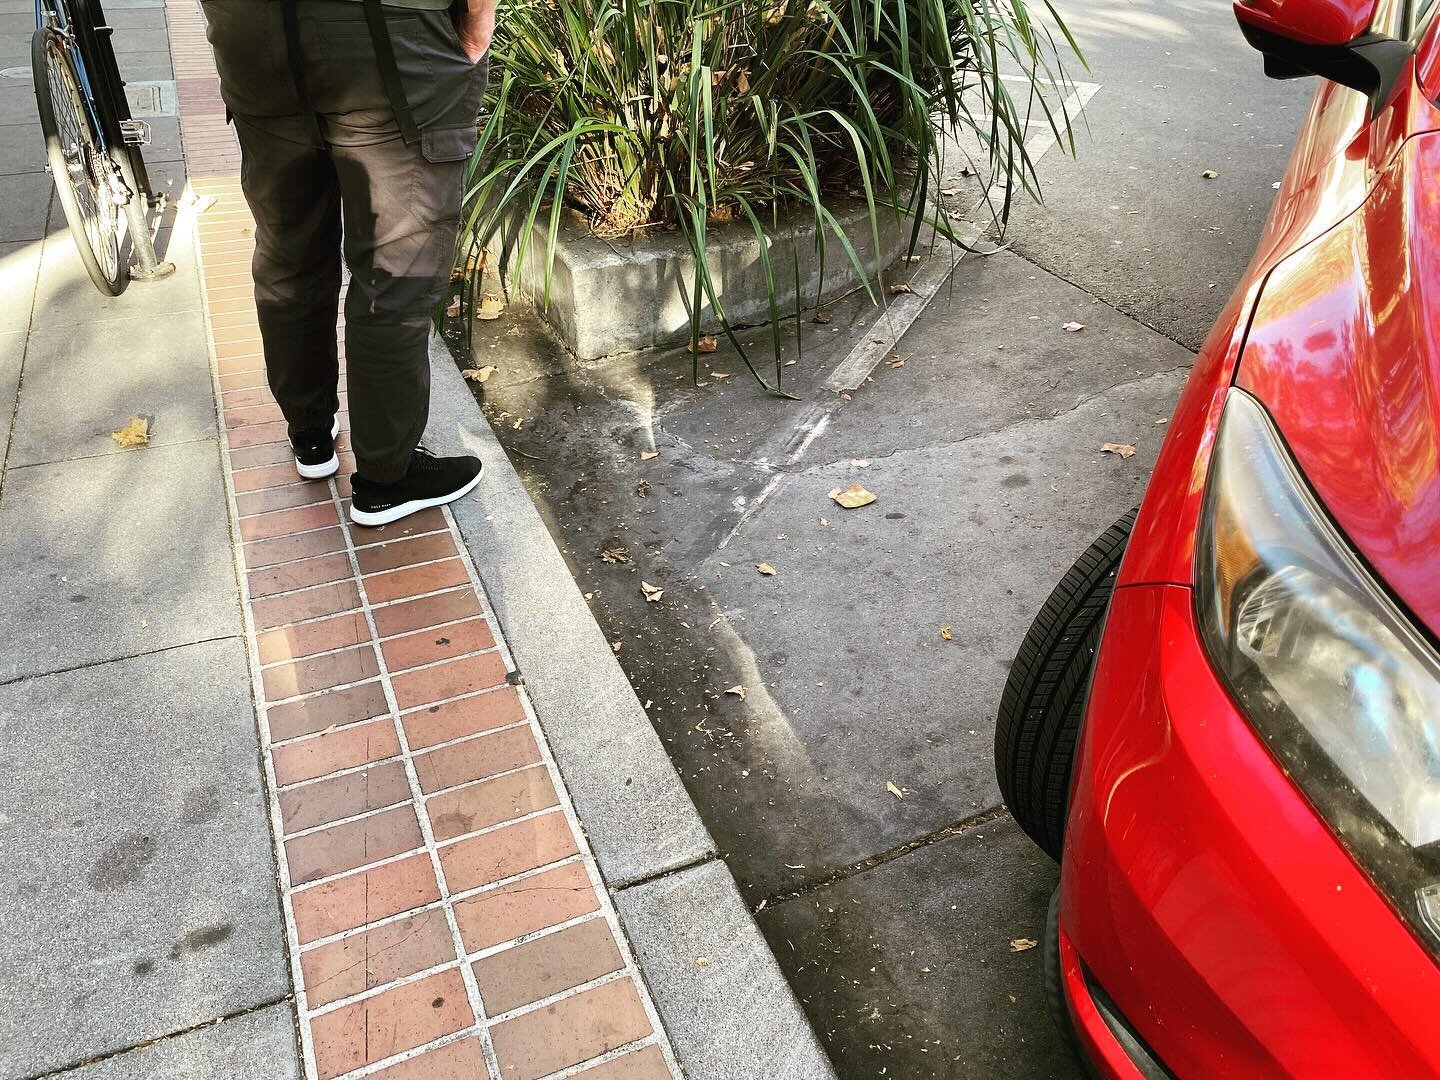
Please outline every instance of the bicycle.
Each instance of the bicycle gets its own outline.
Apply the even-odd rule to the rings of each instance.
[[[103,295],[119,296],[130,280],[153,280],[170,275],[175,265],[157,260],[150,234],[147,211],[164,208],[165,196],[153,193],[140,149],[150,141],[150,125],[131,116],[111,41],[114,29],[107,25],[99,0],[36,0],[32,56],[32,75],[50,172],[68,225],[88,275]],[[125,258],[126,237],[133,261]]]

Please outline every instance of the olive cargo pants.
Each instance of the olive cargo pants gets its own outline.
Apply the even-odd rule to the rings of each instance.
[[[299,56],[291,57],[280,0],[203,0],[208,36],[216,56],[223,98],[235,125],[242,150],[242,187],[256,222],[253,264],[255,299],[270,387],[292,431],[328,427],[338,408],[337,320],[342,251],[351,276],[345,300],[346,372],[352,446],[360,475],[378,484],[402,478],[427,423],[430,393],[428,339],[432,310],[449,281],[467,158],[473,150],[488,61],[471,64],[445,11],[383,9],[399,77],[418,138],[409,141],[383,78],[363,5],[353,0],[299,0],[293,14]]]

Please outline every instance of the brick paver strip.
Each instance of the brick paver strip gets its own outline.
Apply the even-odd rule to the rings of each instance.
[[[266,386],[250,273],[254,225],[239,189],[239,162],[196,0],[165,0],[184,148],[202,273],[239,575],[242,584],[307,1080],[470,1080],[583,1076],[595,1080],[652,1080],[673,1075],[674,1060],[528,700],[514,681],[508,652],[449,512],[431,509],[383,529],[359,530],[348,524],[348,402],[341,393],[340,476],[333,482],[302,482],[294,473],[283,420]]]

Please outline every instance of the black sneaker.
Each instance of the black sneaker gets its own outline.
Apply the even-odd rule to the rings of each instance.
[[[379,484],[368,481],[357,473],[352,478],[351,520],[361,526],[379,526],[393,522],[424,509],[450,503],[470,492],[480,480],[483,469],[481,461],[473,457],[436,457],[423,448],[417,448],[405,477],[394,484]]]
[[[298,474],[305,479],[323,479],[335,475],[339,468],[338,457],[335,452],[334,441],[339,432],[338,415],[328,433],[324,428],[301,431],[291,435],[290,440]]]

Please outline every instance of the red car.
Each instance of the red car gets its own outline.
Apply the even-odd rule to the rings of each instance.
[[[1063,865],[1045,942],[1051,1006],[1100,1077],[1341,1077],[1440,1078],[1440,301],[1440,6],[1435,0],[1245,0],[1234,7],[1242,29],[1277,79],[1317,74],[1322,80],[1253,262],[1201,352],[1179,402],[1143,504],[1099,539],[1051,596],[1014,661],[996,729],[997,776],[1016,821]]]

